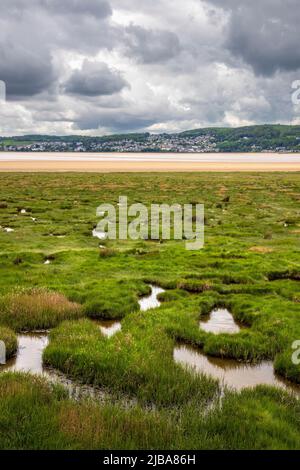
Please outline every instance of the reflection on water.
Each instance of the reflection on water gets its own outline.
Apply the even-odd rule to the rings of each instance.
[[[235,321],[231,313],[226,309],[216,309],[211,312],[212,313],[200,321],[200,328],[207,332],[215,334],[222,334],[220,333],[233,334],[240,332],[240,327]]]
[[[150,286],[152,290],[150,295],[146,297],[144,297],[139,300],[140,310],[143,311],[147,311],[147,310],[159,307],[161,304],[157,297],[159,294],[165,292],[165,290],[161,288],[156,286],[150,285]]]
[[[97,320],[93,321],[99,326],[101,331],[105,336],[110,338],[111,337],[121,330],[121,324],[119,321],[111,320]]]
[[[9,360],[6,365],[0,366],[0,372],[4,371],[17,372],[29,372],[39,374],[43,373],[42,355],[44,350],[48,344],[48,333],[39,333],[31,334],[25,334],[18,336],[18,352],[16,358]]]
[[[272,361],[264,361],[258,364],[247,364],[241,363],[235,360],[208,357],[198,349],[184,345],[180,345],[174,349],[174,361],[180,364],[192,368],[195,372],[204,373],[211,376],[216,379],[220,380],[223,385],[239,390],[248,387],[254,387],[258,385],[269,385],[279,387],[300,394],[300,387],[284,380],[279,378],[274,372]]]

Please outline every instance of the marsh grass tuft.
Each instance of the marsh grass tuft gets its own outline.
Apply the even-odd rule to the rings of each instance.
[[[24,290],[23,292],[8,294],[0,299],[0,323],[8,326],[17,331],[31,331],[41,329],[48,329],[54,327],[62,321],[68,319],[75,319],[82,316],[82,307],[74,302],[70,302],[65,296],[59,293],[45,290],[39,289]]]
[[[17,351],[18,345],[16,334],[10,329],[1,325],[0,326],[0,341],[3,341],[5,345],[6,349],[6,359],[8,359],[15,355],[16,351]]]
[[[117,255],[117,250],[110,248],[104,247],[106,248],[101,249],[99,253],[99,257],[102,258],[109,258]]]

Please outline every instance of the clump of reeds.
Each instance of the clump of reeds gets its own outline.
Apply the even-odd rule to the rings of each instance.
[[[48,329],[57,325],[62,321],[68,319],[78,319],[82,314],[82,309],[79,304],[69,301],[63,294],[42,289],[33,289],[21,291],[16,293],[8,294],[0,299],[0,322],[12,328],[17,331]]]

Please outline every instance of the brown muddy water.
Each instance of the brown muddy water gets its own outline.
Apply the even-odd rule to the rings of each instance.
[[[219,308],[213,310],[210,314],[202,318],[199,324],[200,328],[206,332],[216,334],[226,333],[227,334],[235,334],[240,332],[241,327],[234,319],[231,313],[227,309],[223,308]]]
[[[268,385],[282,388],[287,391],[293,392],[300,396],[300,387],[282,379],[274,373],[273,364],[271,361],[264,361],[258,364],[247,364],[239,362],[235,360],[209,357],[204,354],[201,350],[185,345],[178,345],[174,350],[174,358],[175,362],[197,373],[203,373],[219,380],[222,386],[232,388],[236,390],[241,390],[245,388],[254,387],[258,385]]]

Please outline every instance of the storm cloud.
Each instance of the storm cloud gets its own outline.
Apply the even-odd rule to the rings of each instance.
[[[299,110],[291,102],[292,82],[300,79],[300,55],[299,40],[300,6],[298,0],[196,0],[158,0],[151,2],[144,0],[2,0],[0,23],[0,79],[6,83],[8,102],[0,106],[0,134],[7,135],[29,133],[84,133],[93,135],[127,131],[173,132],[192,128],[208,126],[234,126],[270,122],[299,122]]]
[[[127,51],[128,55],[133,57],[138,61],[147,64],[165,62],[172,58],[176,57],[180,51],[180,43],[176,34],[172,32],[164,30],[148,30],[139,26],[132,24],[125,29],[125,40],[127,44]]]
[[[1,62],[0,73],[1,79],[6,83],[7,97],[14,100],[31,97],[51,88],[56,78],[55,72],[52,63],[51,57],[47,51],[43,51],[41,54],[37,54],[33,51],[25,49],[21,47],[13,48],[15,47],[7,48],[0,49],[0,64]]]
[[[93,62],[85,60],[80,70],[75,70],[67,82],[65,83],[64,88],[66,93],[74,94],[93,97],[93,96],[110,95],[120,92],[124,87],[128,86],[127,82],[124,80],[119,72],[115,72],[108,67],[104,62]]]
[[[298,0],[256,0],[248,1],[226,0],[208,0],[212,3],[226,10],[230,13],[225,44],[233,54],[241,58],[254,68],[255,72],[265,75],[271,75],[278,71],[296,71],[300,66],[299,28],[300,20],[300,6]]]

